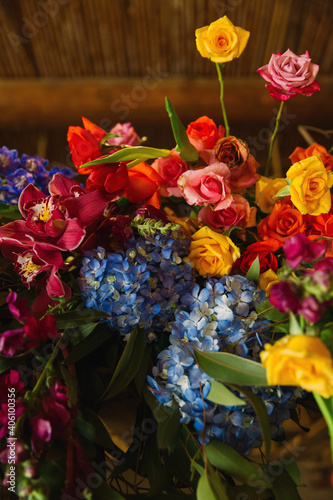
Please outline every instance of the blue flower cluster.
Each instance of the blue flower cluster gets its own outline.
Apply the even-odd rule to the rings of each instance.
[[[87,308],[91,308],[107,312],[111,317],[108,321],[110,326],[118,329],[122,335],[129,335],[136,324],[146,329],[149,341],[155,339],[157,333],[165,328],[166,324],[173,318],[176,305],[180,303],[181,296],[188,294],[194,283],[194,271],[189,263],[184,262],[183,257],[188,255],[190,241],[179,231],[170,232],[166,234],[158,234],[146,237],[136,235],[127,241],[125,250],[119,250],[109,254],[101,247],[85,254],[80,273],[79,286]]]
[[[20,159],[16,150],[10,150],[4,146],[0,150],[0,202],[3,203],[16,205],[23,189],[30,183],[34,184],[38,188],[46,194],[48,194],[47,186],[55,173],[60,173],[67,177],[72,178],[77,175],[68,167],[53,166],[49,171],[46,168],[48,164],[48,160],[34,156],[32,157],[24,153]]]
[[[265,292],[256,289],[252,282],[241,276],[225,276],[218,280],[214,279],[208,280],[202,288],[196,283],[190,291],[181,297],[180,304],[175,313],[175,320],[170,337],[170,346],[158,355],[158,364],[153,370],[153,377],[148,377],[150,388],[160,403],[167,405],[171,404],[171,397],[175,398],[179,405],[183,423],[192,423],[201,441],[204,432],[204,438],[207,443],[213,438],[222,440],[242,453],[249,453],[251,448],[261,446],[261,429],[253,407],[248,403],[242,406],[230,407],[215,404],[207,399],[210,389],[210,377],[201,370],[191,354],[191,346],[206,352],[228,351],[255,360],[259,360],[259,353],[271,336],[268,323],[258,319],[255,308],[259,301],[265,299]],[[272,438],[276,439],[283,436],[282,422],[290,417],[290,407],[295,407],[297,398],[302,394],[293,388],[252,387],[252,391],[264,402],[270,419]],[[186,347],[180,340],[188,342]]]

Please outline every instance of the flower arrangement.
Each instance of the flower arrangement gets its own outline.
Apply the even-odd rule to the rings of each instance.
[[[217,65],[224,127],[207,116],[200,117],[185,128],[169,100],[165,101],[177,147],[171,150],[146,147],[130,123],[118,124],[107,132],[83,117],[83,126],[69,126],[68,141],[78,177],[69,168],[46,170],[46,160],[24,156],[19,160],[16,150],[0,149],[1,199],[1,315],[4,327],[0,337],[1,400],[0,413],[0,457],[4,486],[23,499],[72,499],[197,498],[201,500],[253,498],[299,499],[297,478],[284,462],[279,462],[279,481],[269,475],[271,439],[284,440],[283,423],[290,418],[298,421],[298,409],[315,400],[328,425],[333,450],[333,331],[331,318],[333,299],[332,155],[320,144],[295,149],[285,178],[270,178],[272,150],[284,102],[299,95],[310,96],[320,88],[316,78],[319,69],[307,52],[299,57],[290,50],[273,55],[268,64],[259,69],[272,98],[281,102],[269,149],[265,175],[244,141],[231,135],[224,103],[223,65],[242,55],[250,34],[224,17],[196,31],[197,50]],[[115,418],[130,422],[122,435],[111,425]],[[261,448],[262,462],[250,455],[253,448]],[[124,410],[124,398],[131,402]]]

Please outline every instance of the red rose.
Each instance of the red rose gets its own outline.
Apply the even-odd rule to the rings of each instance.
[[[274,254],[283,244],[277,240],[273,239],[267,239],[269,240],[257,242],[250,245],[245,251],[235,262],[233,268],[239,270],[244,274],[246,274],[254,260],[259,256],[260,266],[260,274],[270,269],[276,272],[278,265],[276,256]]]

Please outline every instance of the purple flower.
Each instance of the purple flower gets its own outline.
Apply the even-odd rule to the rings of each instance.
[[[297,313],[300,306],[300,302],[297,296],[297,290],[294,284],[288,281],[282,281],[272,286],[269,300],[272,305],[277,308],[280,312],[285,313],[292,311],[293,313]]]
[[[298,309],[298,313],[304,317],[308,321],[314,323],[318,322],[321,318],[324,311],[324,304],[319,303],[313,296],[307,296]]]
[[[308,270],[306,274],[311,276],[312,282],[319,286],[321,290],[325,293],[329,293],[333,286],[333,257],[328,257],[323,259],[322,259],[314,264],[314,268],[312,270]]]
[[[312,262],[316,259],[324,254],[326,250],[326,246],[325,242],[321,241],[315,242],[309,240],[302,232],[291,237],[286,240],[283,247],[286,257],[288,265],[292,268],[296,268],[301,262]]]

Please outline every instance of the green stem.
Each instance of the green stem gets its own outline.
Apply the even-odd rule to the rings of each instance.
[[[38,394],[39,390],[40,390],[45,379],[46,378],[49,367],[52,366],[53,362],[57,356],[59,352],[60,347],[65,338],[66,334],[65,330],[61,335],[54,349],[43,370],[43,371],[38,379],[36,384],[32,391],[31,390],[31,395],[33,395],[32,400],[34,400]]]
[[[268,156],[266,167],[264,174],[267,177],[269,174],[271,163],[273,147],[276,136],[278,131],[279,125],[280,120],[284,103],[284,101],[281,101],[279,111],[276,118],[275,127],[270,142],[270,144]]]
[[[333,459],[333,411],[332,413],[333,407],[333,402],[332,397],[328,399],[326,399],[314,392],[313,393],[314,397],[319,408],[326,422],[329,432],[331,444],[331,449],[332,457]],[[331,409],[328,407],[331,406]]]
[[[220,99],[222,110],[223,117],[224,121],[225,131],[225,135],[228,136],[230,135],[230,130],[228,122],[227,117],[226,111],[224,103],[224,85],[223,81],[222,72],[223,64],[219,63],[216,63],[217,72],[220,85]]]

